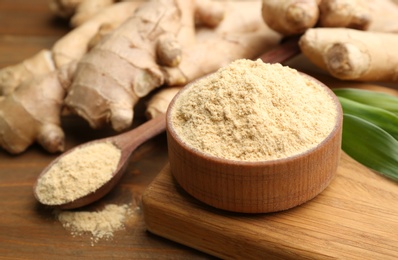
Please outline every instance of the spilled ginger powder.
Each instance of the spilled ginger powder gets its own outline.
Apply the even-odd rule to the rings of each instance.
[[[108,240],[113,238],[115,232],[125,228],[124,224],[126,220],[132,213],[129,205],[125,204],[124,205],[108,204],[102,210],[94,211],[61,211],[57,213],[57,217],[65,229],[69,230],[72,236],[81,236],[85,234],[89,234],[91,238],[91,244],[93,245],[102,239]]]
[[[236,61],[208,76],[193,82],[191,86],[180,94],[171,113],[172,123],[176,132],[184,143],[197,150],[216,157],[234,160],[249,161],[258,161],[279,159],[299,154],[317,146],[331,133],[335,125],[337,116],[336,105],[331,97],[323,87],[302,76],[295,70],[279,64],[267,64],[259,60],[255,61],[242,59]]]
[[[111,143],[94,143],[77,149],[66,155],[52,166],[38,181],[36,188],[36,194],[40,202],[47,205],[58,205],[71,202],[90,193],[95,191],[112,178],[112,174],[117,167],[121,154],[121,150]]]

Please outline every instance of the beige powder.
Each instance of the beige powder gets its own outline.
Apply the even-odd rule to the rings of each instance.
[[[177,133],[186,144],[200,151],[217,157],[235,160],[253,161],[278,159],[298,154],[316,146],[330,134],[335,125],[337,114],[335,104],[325,89],[299,74],[296,70],[277,64],[266,64],[260,60],[254,61],[242,59],[236,61],[212,74],[193,83],[192,87],[182,93],[176,103],[172,112],[172,122]]]
[[[70,231],[73,236],[80,236],[87,233],[91,236],[92,245],[102,239],[111,239],[116,231],[124,229],[124,223],[126,220],[132,213],[129,205],[122,205],[110,204],[105,206],[102,210],[93,212],[89,211],[63,211],[57,212],[57,218],[62,223],[63,227]]]
[[[47,205],[57,205],[70,202],[97,190],[112,177],[113,172],[117,167],[121,155],[121,151],[111,143],[96,143],[94,144],[85,146],[74,151],[68,154],[52,166],[45,175],[40,178],[36,187],[36,193],[40,202]]]

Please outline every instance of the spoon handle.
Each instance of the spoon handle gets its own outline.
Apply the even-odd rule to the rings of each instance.
[[[161,115],[149,120],[132,130],[125,133],[121,134],[115,138],[114,143],[123,151],[127,154],[129,154],[140,145],[148,140],[164,131],[166,127],[166,118],[164,114]]]

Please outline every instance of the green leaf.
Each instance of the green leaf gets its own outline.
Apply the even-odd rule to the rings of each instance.
[[[343,114],[343,121],[342,149],[349,155],[356,160],[366,166],[398,182],[398,141],[385,131],[379,127],[365,120],[355,116],[347,114]]]
[[[371,123],[372,123],[381,128],[398,140],[398,116],[390,111],[376,107],[364,104],[342,97],[338,96],[341,105],[345,114],[353,115],[361,118]]]
[[[350,88],[343,88],[339,89],[334,89],[333,91],[337,96],[342,97],[361,103],[384,109],[398,115],[398,97],[388,94],[380,92],[367,90],[358,89]]]

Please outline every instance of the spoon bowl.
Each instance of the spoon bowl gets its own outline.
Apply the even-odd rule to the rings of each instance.
[[[116,168],[111,174],[111,178],[94,191],[86,194],[74,200],[55,205],[48,205],[57,207],[61,209],[72,209],[81,207],[97,201],[113,189],[123,176],[128,165],[129,159],[134,150],[142,144],[153,137],[165,131],[166,126],[165,115],[162,114],[154,118],[131,130],[121,134],[88,142],[77,146],[60,155],[47,166],[38,177],[33,188],[34,195],[37,200],[43,204],[37,192],[38,183],[48,172],[49,170],[63,158],[77,149],[80,149],[90,145],[101,143],[111,143],[121,151],[119,161]]]

